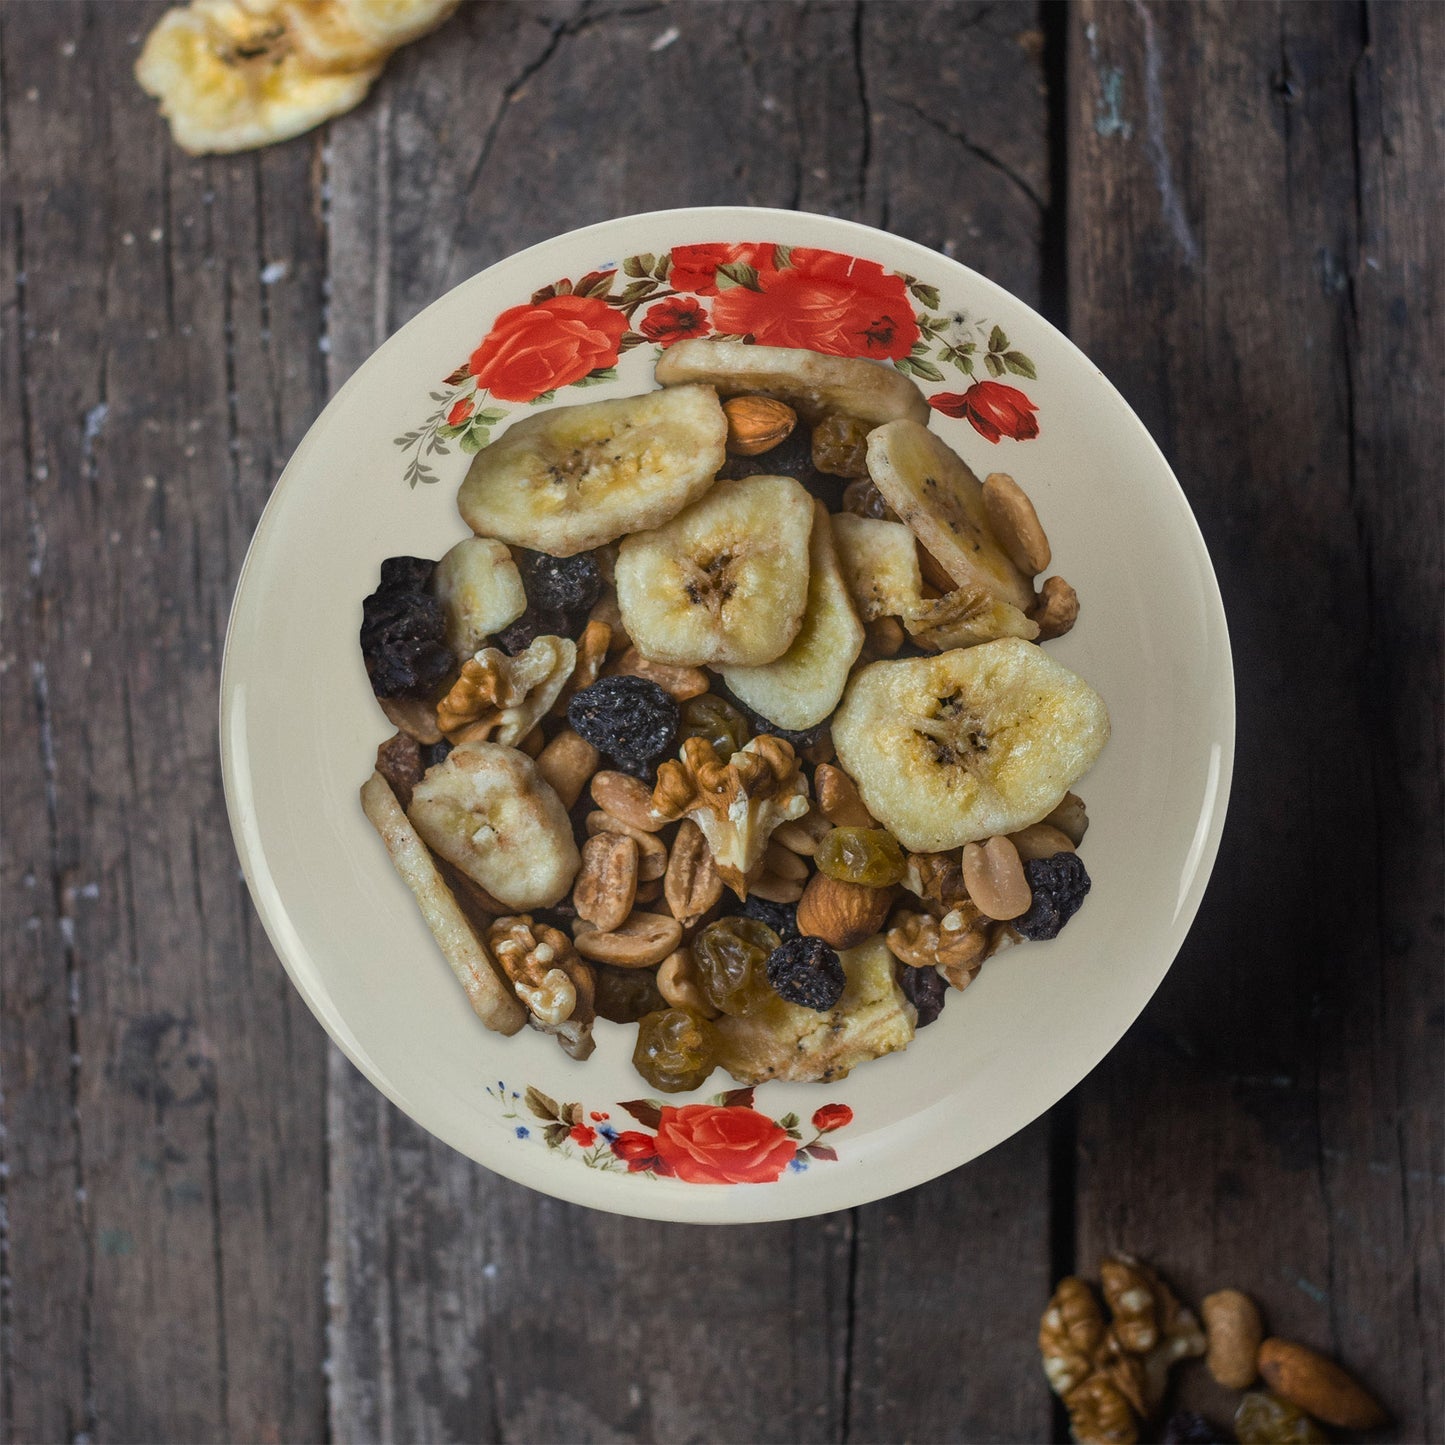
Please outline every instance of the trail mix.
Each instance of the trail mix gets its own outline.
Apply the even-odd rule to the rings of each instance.
[[[1073,625],[1078,599],[1060,577],[1033,584],[1052,556],[1035,511],[1014,479],[995,473],[981,483],[926,424],[930,408],[908,376],[872,362],[729,342],[677,343],[656,366],[660,391],[529,415],[475,457],[458,501],[474,533],[439,560],[389,557],[362,609],[361,650],[376,697],[398,730],[380,749],[363,801],[482,1020],[501,1032],[540,1028],[578,1060],[591,1054],[595,1018],[636,1026],[635,1066],[662,1093],[694,1089],[718,1066],[741,1082],[839,1079],[858,1063],[907,1046],[1005,943],[1054,938],[1081,906],[1091,884],[1078,850],[1089,820],[1071,785],[1093,764],[1109,733],[1099,695],[1037,645]]]
[[[1090,1283],[1073,1275],[1060,1281],[1040,1321],[1038,1343],[1049,1384],[1067,1407],[1073,1439],[1084,1445],[1133,1445],[1142,1438],[1158,1438],[1166,1445],[1317,1445],[1330,1440],[1320,1422],[1356,1432],[1375,1429],[1388,1421],[1383,1407],[1337,1363],[1300,1344],[1265,1336],[1260,1312],[1250,1296],[1231,1288],[1204,1297],[1197,1315],[1150,1264],[1121,1252],[1103,1259],[1099,1268],[1103,1307]],[[1157,1437],[1147,1433],[1162,1415],[1172,1366],[1202,1356],[1215,1383],[1239,1395],[1229,1429],[1191,1411],[1176,1411],[1164,1422]]]

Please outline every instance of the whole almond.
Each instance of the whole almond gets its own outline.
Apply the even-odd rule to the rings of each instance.
[[[732,455],[752,456],[771,450],[787,438],[797,425],[797,414],[790,406],[771,397],[755,396],[735,396],[722,404],[727,421],[727,451]]]
[[[1388,1417],[1382,1406],[1338,1364],[1305,1346],[1284,1339],[1272,1338],[1262,1342],[1258,1356],[1259,1371],[1272,1391],[1324,1423],[1351,1430],[1370,1431],[1385,1423]]]
[[[1207,1337],[1207,1367],[1215,1380],[1228,1389],[1246,1390],[1258,1377],[1258,1355],[1263,1333],[1259,1311],[1248,1296],[1237,1290],[1227,1289],[1210,1294],[1202,1300],[1200,1310]]]
[[[893,898],[893,889],[875,888],[834,879],[827,874],[817,873],[809,881],[798,902],[797,925],[801,933],[818,937],[836,949],[852,948],[883,929]]]

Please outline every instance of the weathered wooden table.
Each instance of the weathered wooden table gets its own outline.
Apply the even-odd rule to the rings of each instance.
[[[7,1440],[1043,1441],[1060,1431],[1032,1339],[1053,1279],[1121,1246],[1156,1260],[1190,1296],[1231,1283],[1255,1293],[1276,1329],[1345,1358],[1392,1406],[1399,1440],[1442,1438],[1442,1333],[1441,946],[1442,120],[1445,8],[1420,4],[667,4],[481,3],[394,60],[364,107],[319,133],[257,154],[195,161],[177,151],[128,71],[156,4],[10,4],[3,25],[4,580],[3,1165],[0,1169],[0,1425]],[[222,804],[215,729],[218,664],[233,582],[269,487],[326,398],[395,326],[477,268],[556,231],[628,211],[710,201],[782,205],[860,218],[965,259],[1063,324],[1141,412],[1176,468],[1213,551],[1234,635],[1240,744],[1230,819],[1210,895],[1170,978],[1123,1043],[1053,1114],[970,1166],[898,1198],[815,1221],[731,1230],[645,1225],[561,1205],[500,1180],[436,1143],[383,1101],[329,1045],[265,944],[240,880]],[[1224,1397],[1196,1370],[1186,1396],[1219,1415]]]

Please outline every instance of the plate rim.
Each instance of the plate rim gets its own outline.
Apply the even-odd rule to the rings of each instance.
[[[218,717],[223,792],[232,835],[252,906],[288,978],[332,1042],[372,1086],[420,1127],[482,1168],[553,1198],[622,1216],[678,1223],[747,1224],[817,1217],[879,1200],[926,1183],[982,1156],[1037,1121],[1081,1085],[1121,1041],[1159,989],[1177,959],[1203,901],[1222,843],[1232,785],[1237,733],[1237,694],[1228,619],[1212,557],[1183,487],[1155,438],[1114,384],[1075,342],[1034,307],[966,263],[904,236],[826,213],[770,207],[720,205],[677,207],[618,215],[543,239],[504,256],[445,291],[377,345],[317,413],[275,481],[251,536],[232,592],[221,662]],[[933,266],[944,263],[978,286],[1024,308],[1113,398],[1167,482],[1201,568],[1208,631],[1217,641],[1223,696],[1218,696],[1220,761],[1199,804],[1209,823],[1188,884],[1169,922],[1159,976],[1133,1009],[1110,1020],[1108,1041],[1069,1087],[1023,1119],[991,1133],[991,1141],[957,1159],[943,1142],[930,1151],[915,1151],[903,1165],[885,1170],[839,1170],[828,1193],[848,1196],[819,1208],[801,1179],[782,1188],[742,1184],[676,1191],[632,1188],[633,1200],[597,1187],[604,1177],[589,1170],[534,1170],[512,1154],[485,1161],[455,1137],[456,1130],[424,1121],[293,962],[292,951],[309,961],[311,954],[295,931],[262,846],[249,787],[249,756],[234,734],[243,719],[235,623],[254,570],[281,511],[280,501],[300,484],[301,463],[315,444],[325,419],[359,386],[378,357],[407,333],[424,329],[432,313],[448,305],[458,293],[500,267],[555,247],[581,245],[619,226],[670,223],[713,220],[723,236],[751,227],[821,223],[841,238],[883,239]]]

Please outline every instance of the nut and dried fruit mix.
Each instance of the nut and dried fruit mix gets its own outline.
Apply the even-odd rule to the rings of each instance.
[[[399,732],[378,751],[369,810],[475,1004],[477,956],[490,957],[497,978],[478,1013],[505,1033],[530,1023],[580,1060],[592,1052],[595,1017],[636,1026],[635,1066],[657,1091],[691,1090],[719,1066],[740,1082],[838,1080],[859,1063],[906,1047],[1004,944],[1055,937],[1083,903],[1091,882],[1078,852],[1088,817],[1073,787],[1108,740],[1108,713],[1096,691],[1037,645],[1072,626],[1078,598],[1059,577],[1034,585],[1052,556],[1036,511],[1014,479],[996,473],[982,483],[927,425],[929,406],[910,377],[872,361],[731,342],[685,340],[657,363],[658,391],[528,415],[474,457],[458,505],[473,533],[438,560],[389,557],[362,608],[361,651],[375,695]]]

